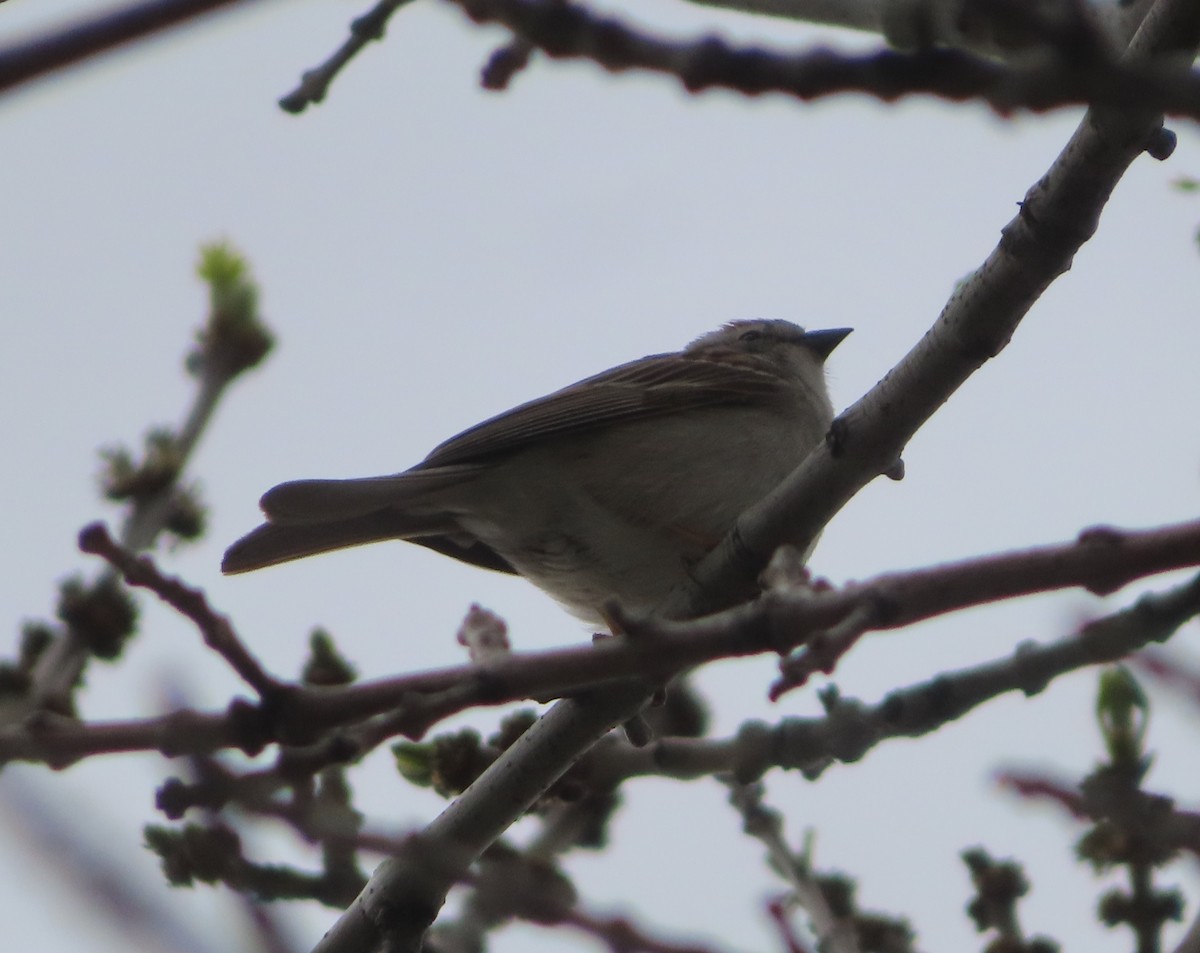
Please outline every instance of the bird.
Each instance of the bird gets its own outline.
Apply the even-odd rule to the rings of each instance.
[[[260,498],[265,522],[227,548],[221,571],[236,574],[352,546],[393,539],[406,540],[475,566],[522,576],[552,596],[574,616],[593,626],[609,625],[611,600],[628,612],[648,614],[687,578],[691,567],[718,543],[744,510],[768,494],[824,439],[834,417],[825,375],[825,360],[852,329],[807,330],[784,319],[733,320],[675,352],[652,355],[622,364],[495,416],[439,444],[417,465],[397,474],[355,479],[305,479],[278,484]]]

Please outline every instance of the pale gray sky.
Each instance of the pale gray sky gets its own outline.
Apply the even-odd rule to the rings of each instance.
[[[368,675],[460,662],[453,632],[473,600],[503,614],[520,649],[574,643],[588,635],[537,589],[402,544],[374,546],[229,580],[217,572],[223,546],[256,523],[259,493],[284,478],[379,474],[409,467],[442,439],[488,415],[624,360],[675,347],[731,318],[760,316],[857,329],[830,361],[835,405],[852,403],[920,338],[957,282],[979,264],[1074,127],[1078,113],[1001,121],[983,109],[914,101],[888,107],[856,95],[805,106],[782,97],[688,96],[669,80],[538,60],[504,95],[479,91],[476,73],[502,34],[477,30],[449,4],[415,2],[336,84],[326,103],[294,118],[274,101],[341,42],[358,6],[295,0],[222,16],[0,99],[0,305],[6,344],[0,351],[0,426],[8,451],[2,507],[9,551],[0,597],[9,626],[52,613],[57,578],[90,564],[73,550],[76,530],[101,512],[95,493],[96,448],[179,418],[191,392],[179,362],[206,303],[192,272],[199,242],[226,235],[252,259],[279,347],[266,366],[236,385],[194,462],[213,516],[206,542],[163,559],[166,567],[207,590],[271,668],[294,675],[312,624],[327,625]],[[1177,124],[1181,147],[1166,165],[1142,157],[1116,191],[1097,236],[1028,317],[1008,350],[974,378],[908,447],[906,480],[872,484],[829,527],[811,565],[836,582],[1014,546],[1065,540],[1096,521],[1143,527],[1194,516],[1200,475],[1199,264],[1193,239],[1200,203],[1169,188],[1174,176],[1198,173],[1196,129]],[[862,905],[911,917],[926,950],[970,949],[978,942],[962,909],[970,890],[958,852],[974,843],[1024,860],[1035,889],[1021,910],[1026,928],[1104,953],[1128,949],[1128,939],[1095,926],[1091,875],[1071,862],[1076,827],[996,793],[990,779],[997,766],[1030,763],[1082,773],[1100,756],[1090,717],[1094,675],[1084,673],[1032,700],[1004,699],[930,739],[882,745],[858,765],[835,767],[816,785],[776,772],[768,785],[794,836],[817,828],[817,862],[859,876]],[[567,865],[589,903],[636,912],[656,928],[745,949],[775,949],[761,900],[779,889],[715,783],[631,783],[608,853],[571,857]],[[1132,601],[1126,591],[1105,601],[1078,592],[972,611],[927,627],[868,638],[836,673],[843,693],[863,698],[1072,630],[1085,615]],[[187,626],[151,603],[127,664],[91,669],[81,704],[89,718],[155,714],[166,682],[182,683],[200,706],[219,707],[241,687]],[[159,758],[108,758],[61,773],[7,768],[0,781],[60,799],[155,894],[166,890],[138,831],[155,817],[152,789],[171,768]],[[0,910],[11,949],[130,949],[59,888],[60,870],[22,850],[0,849]],[[817,711],[811,690],[768,705],[771,660],[714,665],[701,674],[722,733],[746,719]],[[384,751],[355,773],[361,803],[398,831],[431,818],[441,804],[395,781]],[[1188,798],[1198,793],[1186,711],[1165,701],[1156,706],[1150,743],[1164,746],[1149,783]],[[637,5],[654,22],[801,43],[811,32],[661,0]],[[224,897],[207,888],[166,896],[220,949],[238,921]],[[0,10],[0,40],[90,3],[13,1]],[[591,948],[567,936],[514,927],[498,935],[496,951]],[[310,906],[295,911],[301,946],[315,940],[334,914]],[[290,843],[283,834],[258,846],[264,860]],[[453,722],[494,725],[494,711]]]

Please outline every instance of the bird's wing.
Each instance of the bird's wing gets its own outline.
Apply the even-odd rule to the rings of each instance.
[[[481,462],[553,437],[700,407],[717,405],[767,403],[778,396],[782,388],[779,377],[749,355],[739,354],[736,361],[728,362],[674,353],[647,357],[609,370],[491,418],[441,443],[413,470]]]

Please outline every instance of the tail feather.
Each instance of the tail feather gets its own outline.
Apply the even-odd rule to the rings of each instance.
[[[231,545],[224,554],[221,567],[224,574],[242,573],[313,555],[389,539],[401,539],[436,535],[448,531],[445,517],[418,518],[392,510],[379,510],[349,518],[305,523],[265,523]]]
[[[260,506],[271,522],[278,524],[305,524],[340,521],[377,512],[388,507],[404,508],[418,502],[421,498],[462,482],[481,470],[479,466],[463,465],[409,471],[387,476],[343,480],[315,479],[286,482],[271,489],[260,499]]]

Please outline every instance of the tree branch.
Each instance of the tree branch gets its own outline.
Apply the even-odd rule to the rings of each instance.
[[[991,10],[984,4],[967,5],[960,0],[686,0],[696,5],[856,30],[881,35],[891,45],[902,50],[943,46],[970,50],[984,55],[1002,57],[1029,51],[1015,43],[1000,26],[1011,25],[1009,12],[1002,4]],[[1122,3],[1084,3],[1072,8],[1086,17],[1089,24],[1117,48],[1125,48],[1153,1],[1134,0]]]
[[[83,552],[100,556],[116,569],[128,585],[148,588],[162,600],[195,624],[202,634],[207,645],[219,654],[252,689],[265,699],[282,689],[282,683],[267,672],[237,636],[228,618],[215,612],[202,591],[188,587],[178,579],[165,577],[148,557],[138,557],[128,548],[116,544],[102,523],[93,523],[82,529],[78,544]]]
[[[741,784],[731,781],[729,801],[742,817],[744,831],[766,847],[770,867],[789,884],[796,901],[808,915],[819,949],[828,953],[863,953],[852,917],[840,916],[833,910],[811,867],[811,858],[794,854],[783,838],[783,815],[763,803],[764,791],[762,784]]]
[[[919,737],[933,732],[1004,693],[1018,690],[1029,696],[1041,692],[1054,679],[1090,666],[1115,662],[1153,642],[1164,641],[1186,622],[1200,614],[1200,576],[1164,593],[1142,595],[1133,606],[1088,623],[1075,635],[1042,645],[1022,642],[1010,657],[938,675],[926,681],[893,691],[870,707],[827,690],[821,696],[828,713],[822,718],[785,718],[773,726],[759,721],[746,722],[736,734],[724,739],[665,738],[640,749],[614,739],[589,755],[588,769],[598,786],[611,786],[628,777],[647,775],[691,779],[729,772],[742,782],[753,781],[772,768],[800,770],[813,779],[834,763],[858,761],[875,746],[891,738]]]
[[[408,4],[412,0],[379,0],[371,10],[352,21],[350,27],[350,35],[338,49],[325,61],[316,67],[303,73],[299,85],[279,100],[279,105],[284,111],[298,115],[310,104],[317,104],[323,101],[332,82],[351,60],[369,43],[383,38],[388,21],[399,8]]]
[[[537,653],[503,655],[483,664],[474,663],[349,685],[322,687],[283,686],[261,670],[224,619],[209,608],[201,595],[161,576],[149,561],[118,552],[112,559],[135,579],[194,615],[204,636],[263,697],[260,705],[237,699],[225,713],[176,712],[160,718],[87,724],[48,715],[0,733],[0,760],[35,760],[61,765],[91,755],[146,750],[170,755],[208,753],[231,746],[253,754],[274,741],[309,744],[329,729],[358,725],[318,747],[309,768],[356,759],[395,733],[419,738],[434,722],[468,708],[591,689],[596,696],[621,696],[625,679],[662,681],[690,668],[718,659],[790,651],[870,606],[871,630],[895,629],[939,615],[1006,598],[1075,586],[1106,592],[1148,574],[1200,564],[1200,521],[1142,532],[1090,531],[1074,542],[882,576],[841,589],[776,588],[753,603],[691,621],[627,620],[629,637]],[[1016,658],[1012,671],[985,676],[1004,687],[974,689],[994,693],[1018,686],[1032,693],[1057,674],[1090,662],[1119,658],[1153,638],[1165,638],[1192,604],[1144,599],[1132,610],[1140,627],[1132,635],[1100,631]],[[1196,599],[1200,589],[1185,589],[1179,599]]]
[[[635,31],[614,18],[599,16],[576,4],[538,0],[453,0],[477,23],[499,23],[552,58],[587,59],[612,72],[640,69],[673,76],[691,93],[720,88],[755,96],[774,91],[807,101],[848,92],[866,93],[889,103],[903,96],[926,93],[951,101],[982,100],[1003,116],[1022,109],[1039,112],[1071,105],[1087,105],[1152,109],[1172,115],[1200,118],[1200,78],[1179,62],[1156,63],[1147,58],[1130,61],[1117,58],[1087,33],[1075,38],[1084,51],[1058,50],[1050,39],[1042,42],[1046,48],[1012,66],[960,50],[933,47],[910,53],[887,51],[852,57],[821,48],[792,56],[757,47],[736,46],[715,35],[693,42],[669,41]]]
[[[100,13],[0,49],[0,93],[12,89],[31,80],[163,30],[180,25],[191,19],[235,3],[248,5],[252,0],[146,0]]]
[[[691,615],[731,603],[753,586],[758,573],[778,547],[789,542],[804,552],[838,510],[864,486],[896,461],[913,435],[985,361],[999,354],[1048,285],[1069,269],[1075,254],[1097,229],[1102,208],[1129,165],[1162,135],[1161,116],[1140,111],[1089,110],[1053,166],[1027,193],[1017,216],[1004,227],[1000,244],[974,274],[961,283],[931,328],[897,366],[834,422],[824,446],[819,447],[767,497],[742,514],[732,532],[694,569],[689,587],[675,594],[660,610],[667,616]],[[1161,0],[1147,16],[1125,57],[1137,61],[1172,50],[1189,37],[1194,58],[1200,12],[1186,0]]]

